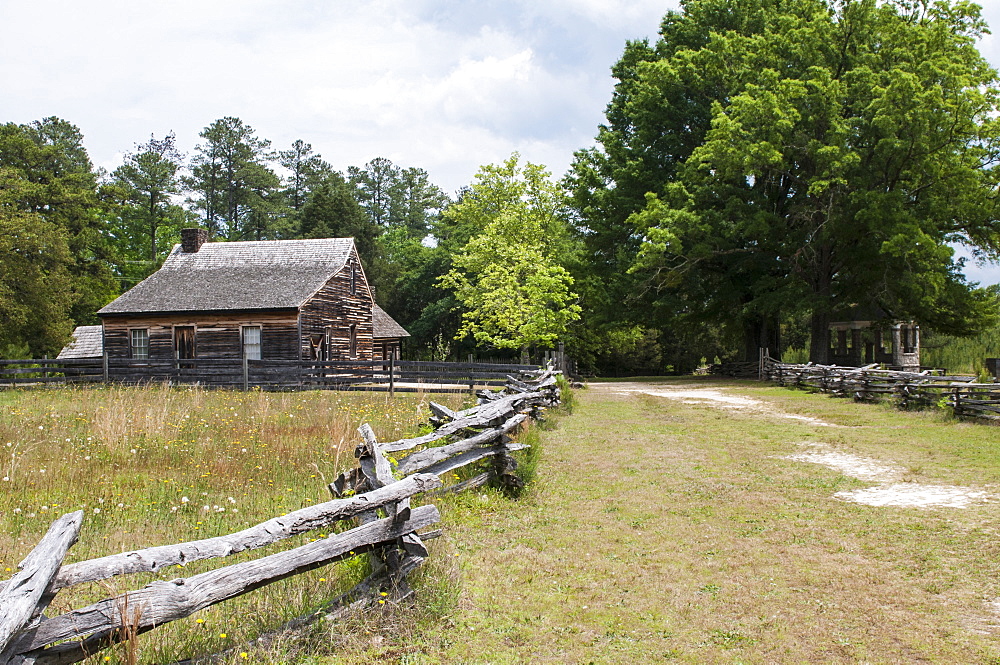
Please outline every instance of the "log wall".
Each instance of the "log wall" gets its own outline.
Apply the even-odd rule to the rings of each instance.
[[[374,302],[356,251],[352,250],[350,257],[341,271],[333,276],[301,309],[300,317],[302,337],[302,359],[312,359],[315,351],[309,340],[322,337],[324,346],[320,351],[320,360],[349,360],[356,359],[369,360],[373,358],[373,330],[372,307]],[[351,354],[350,342],[352,325],[356,336],[355,354]],[[355,288],[352,294],[352,271]]]
[[[131,352],[130,329],[147,329],[149,333],[149,360],[174,360],[174,327],[191,326],[195,328],[195,355],[197,359],[238,359],[242,357],[242,340],[241,327],[246,326],[260,326],[262,333],[262,358],[277,360],[299,360],[297,311],[289,310],[284,312],[235,312],[219,314],[193,313],[111,317],[104,318],[104,347],[109,357],[115,359],[129,359]]]

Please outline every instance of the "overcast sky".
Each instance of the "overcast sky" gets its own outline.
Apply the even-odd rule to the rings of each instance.
[[[614,85],[609,71],[628,39],[655,38],[660,17],[677,1],[623,0],[380,0],[357,2],[326,0],[99,0],[0,0],[0,122],[27,122],[54,114],[79,126],[94,164],[112,170],[135,144],[174,130],[180,148],[190,155],[204,126],[225,115],[238,116],[280,150],[302,138],[339,170],[383,155],[401,166],[426,168],[432,181],[451,193],[471,181],[479,165],[501,161],[514,151],[562,176],[575,150],[591,145]],[[1000,65],[1000,40],[991,35],[981,42],[982,53],[996,66]],[[985,0],[984,15],[1000,31],[1000,0]],[[1000,283],[1000,268],[967,270],[971,278]]]

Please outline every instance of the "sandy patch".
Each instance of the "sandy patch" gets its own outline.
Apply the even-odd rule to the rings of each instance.
[[[987,492],[963,487],[924,485],[913,483],[899,483],[886,486],[858,490],[837,492],[834,497],[843,500],[874,506],[935,507],[966,508],[973,504],[989,501],[991,497]]]
[[[798,453],[785,457],[785,459],[822,465],[840,472],[844,475],[862,480],[877,482],[884,482],[898,479],[903,473],[902,469],[887,465],[877,460],[829,450]]]
[[[929,485],[907,482],[898,482],[904,470],[881,461],[838,452],[824,445],[808,444],[812,451],[791,454],[783,459],[819,464],[838,471],[847,476],[867,481],[883,483],[879,486],[864,489],[836,492],[834,498],[874,506],[893,506],[926,508],[935,507],[964,508],[974,504],[994,500],[988,492],[957,486]]]
[[[594,384],[608,390],[613,394],[642,394],[680,401],[685,404],[711,406],[759,413],[766,416],[794,420],[816,426],[841,427],[817,418],[795,414],[784,413],[766,402],[712,388],[673,388],[666,386],[635,383],[616,383],[614,384]]]

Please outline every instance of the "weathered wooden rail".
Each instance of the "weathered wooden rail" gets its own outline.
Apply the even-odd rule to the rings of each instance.
[[[964,375],[948,375],[930,370],[915,372],[882,369],[877,365],[862,367],[849,367],[811,364],[786,364],[767,357],[760,370],[762,377],[779,385],[805,388],[841,397],[849,397],[859,401],[876,401],[892,399],[902,408],[948,406],[958,416],[988,420],[1000,420],[1000,383],[975,383],[976,377]]]
[[[102,383],[132,385],[163,383],[242,389],[284,390],[345,389],[380,391],[447,392],[505,385],[509,374],[540,369],[535,365],[388,360],[368,361],[296,361],[229,359],[147,360],[141,361],[107,358],[89,359],[62,359],[0,360],[0,388],[62,384],[85,384]]]
[[[359,466],[340,476],[329,487],[335,499],[281,516],[231,534],[191,542],[146,548],[63,565],[63,558],[81,533],[82,510],[59,517],[9,581],[0,581],[0,665],[60,665],[77,662],[101,650],[198,611],[282,579],[363,553],[369,553],[374,571],[344,597],[369,597],[380,591],[396,601],[412,594],[405,577],[429,555],[422,541],[441,532],[419,533],[441,520],[435,505],[410,506],[414,496],[444,487],[440,476],[485,460],[489,467],[461,482],[451,484],[445,491],[461,491],[493,481],[507,488],[520,487],[511,453],[526,447],[513,441],[510,435],[546,407],[560,402],[555,372],[551,368],[508,380],[509,385],[497,392],[481,391],[478,406],[457,412],[432,402],[434,433],[380,444],[368,424],[359,428],[362,440],[356,450]],[[252,550],[344,520],[355,520],[355,527],[291,549],[184,578],[157,582],[51,617],[43,614],[60,589],[135,573],[158,571],[170,566]],[[329,606],[295,622],[299,625],[330,612]],[[386,455],[390,452],[403,453],[398,462]]]

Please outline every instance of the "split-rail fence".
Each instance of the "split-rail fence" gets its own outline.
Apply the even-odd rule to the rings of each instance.
[[[893,400],[901,408],[949,407],[956,416],[992,421],[1000,421],[1000,383],[980,383],[971,375],[949,375],[940,370],[906,371],[886,369],[877,364],[860,367],[851,367],[810,363],[804,364],[783,363],[763,354],[760,363],[730,363],[713,368],[713,373],[741,378],[754,378],[774,382],[781,386],[797,387],[861,401]]]
[[[500,364],[480,362],[408,361],[402,360],[308,361],[258,360],[241,359],[137,360],[105,358],[90,359],[58,359],[0,360],[0,388],[64,384],[111,384],[134,385],[161,383],[240,389],[284,390],[345,389],[399,392],[443,392],[505,385],[508,375],[539,369],[538,365]]]
[[[510,489],[520,486],[512,453],[527,447],[511,438],[530,418],[540,418],[545,408],[559,403],[558,372],[551,367],[510,377],[500,391],[480,390],[478,406],[457,412],[431,402],[435,430],[423,436],[381,443],[367,424],[358,429],[362,439],[357,448],[358,467],[338,477],[329,487],[334,498],[228,535],[119,553],[76,563],[62,563],[67,551],[80,538],[83,510],[59,517],[10,580],[0,581],[0,665],[62,665],[78,662],[100,651],[215,604],[297,574],[365,553],[371,558],[372,574],[333,604],[290,623],[296,627],[371,602],[383,593],[392,602],[412,595],[405,578],[429,556],[424,541],[441,534],[439,530],[427,530],[441,519],[434,504],[414,506],[410,502],[421,493],[462,491],[494,481]],[[160,581],[49,618],[44,613],[60,590],[73,586],[251,550],[346,520],[354,522],[354,527],[294,548],[187,577]],[[444,488],[442,477],[481,461],[487,467],[463,481]]]

